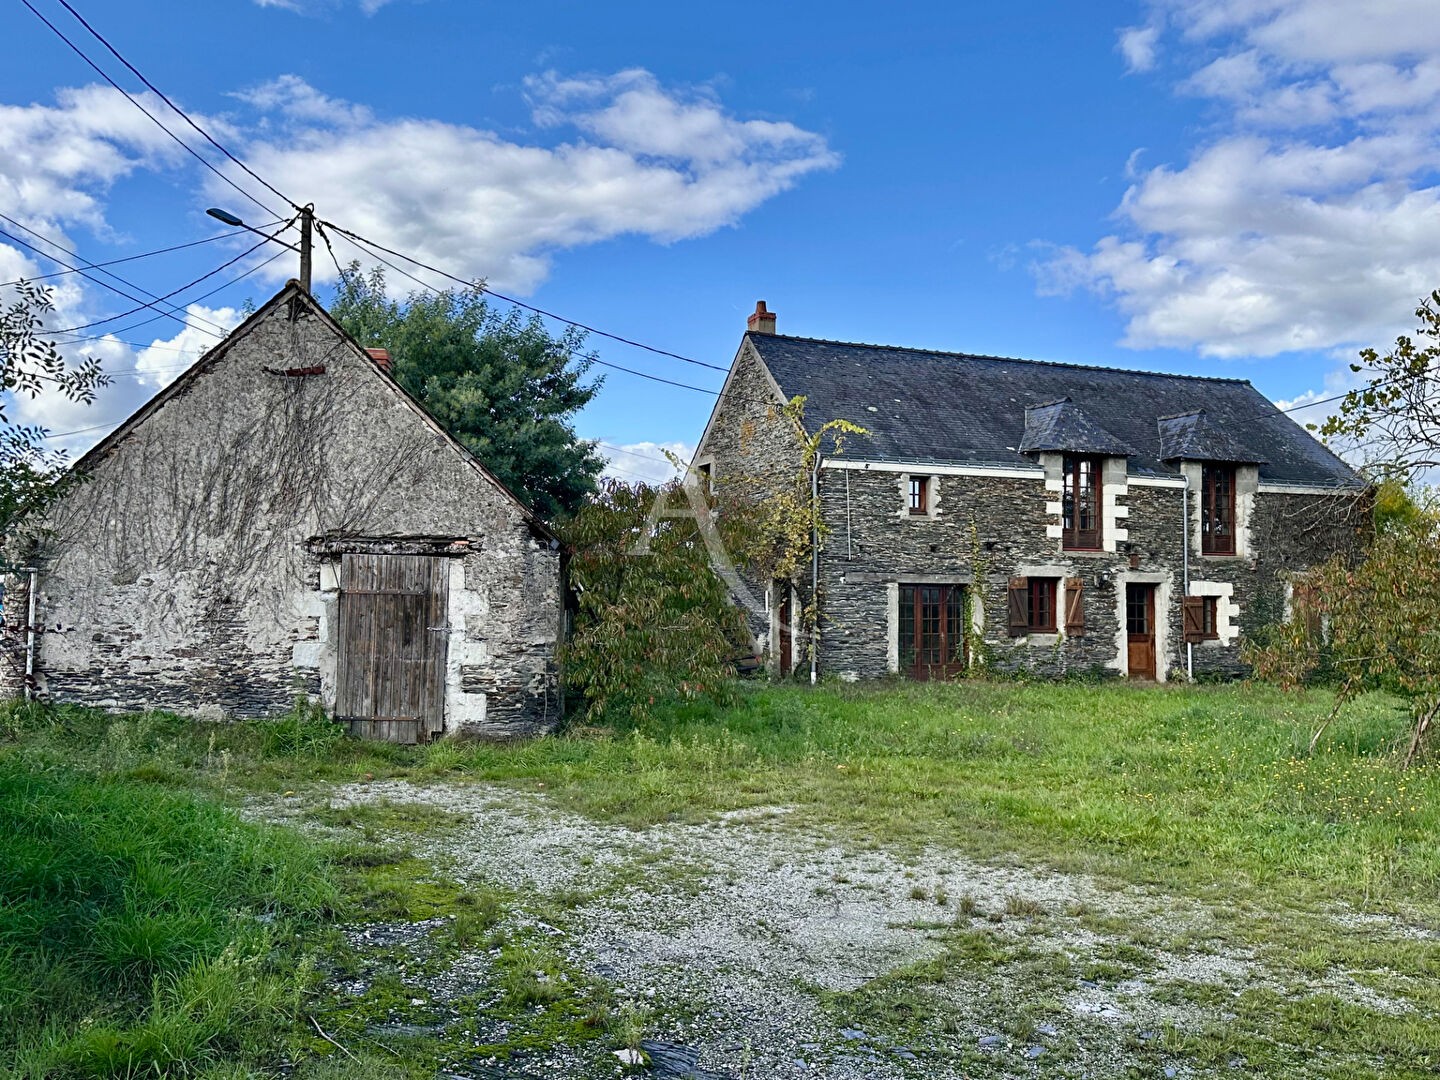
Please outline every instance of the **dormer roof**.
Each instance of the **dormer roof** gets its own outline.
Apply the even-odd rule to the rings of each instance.
[[[1024,413],[1024,432],[1017,450],[1022,454],[1053,451],[1076,454],[1129,457],[1135,453],[1134,449],[1111,433],[1068,398],[1064,397],[1054,401],[1026,406]]]
[[[1254,464],[1264,464],[1264,459],[1208,419],[1206,409],[1199,409],[1188,413],[1159,418],[1157,422],[1160,441],[1160,457],[1163,462],[1188,461],[1209,461]]]

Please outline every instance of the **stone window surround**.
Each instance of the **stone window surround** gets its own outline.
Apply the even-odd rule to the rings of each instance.
[[[716,467],[714,455],[708,454],[695,458],[691,463],[688,471],[693,472],[697,478],[697,484],[701,485],[704,495],[714,495],[716,491]]]
[[[1254,464],[1235,464],[1235,552],[1231,554],[1208,554],[1203,552],[1202,511],[1201,487],[1203,466],[1201,462],[1184,461],[1179,463],[1180,470],[1189,481],[1189,539],[1192,559],[1207,562],[1226,562],[1254,558],[1252,538],[1252,524],[1256,499],[1260,489],[1259,466]]]
[[[1227,648],[1233,645],[1239,637],[1239,620],[1240,609],[1233,599],[1234,586],[1230,583],[1198,580],[1191,578],[1188,595],[1216,599],[1216,638],[1194,643],[1198,648]]]
[[[1053,632],[1032,632],[1013,638],[1006,639],[1016,646],[1025,645],[1041,647],[1052,647],[1064,640],[1063,624],[1064,582],[1066,578],[1076,576],[1074,569],[1057,564],[1023,564],[1016,569],[1014,576],[1030,578],[1046,578],[1059,579],[1056,590],[1056,609],[1054,613],[1057,629]]]
[[[1150,584],[1156,586],[1156,625],[1155,629],[1156,677],[1158,683],[1166,683],[1170,664],[1169,648],[1171,629],[1169,613],[1176,578],[1169,572],[1150,572],[1130,570],[1117,570],[1114,579],[1116,631],[1116,658],[1105,666],[1119,672],[1122,677],[1128,677],[1128,650],[1126,608],[1126,584]],[[1192,589],[1198,583],[1191,581]]]
[[[939,519],[941,515],[940,504],[943,496],[940,476],[932,472],[923,472],[913,469],[898,474],[898,487],[900,502],[897,516],[907,520],[922,521]],[[913,477],[926,479],[926,503],[924,512],[912,513],[910,509],[910,483]]]
[[[977,639],[983,633],[984,619],[984,598],[974,586],[973,575],[966,573],[944,575],[926,574],[902,575],[886,582],[887,640],[887,670],[893,674],[899,674],[899,592],[901,584],[939,584],[965,587],[970,610],[972,632]],[[978,662],[973,649],[970,661],[971,666]]]
[[[1056,498],[1046,501],[1045,512],[1055,520],[1046,526],[1046,538],[1055,540],[1067,557],[1117,552],[1119,544],[1129,541],[1128,529],[1119,524],[1129,517],[1129,507],[1120,505],[1117,500],[1128,495],[1127,461],[1124,457],[1103,456],[1100,478],[1101,548],[1097,551],[1063,549],[1063,527],[1064,453],[1046,452],[1038,455],[1044,474],[1044,488],[1047,493],[1055,493]]]

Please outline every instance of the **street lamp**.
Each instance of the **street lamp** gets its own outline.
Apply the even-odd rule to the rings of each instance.
[[[299,247],[280,240],[249,225],[237,216],[221,208],[211,207],[206,210],[207,215],[231,227],[243,228],[300,254],[300,284],[308,292],[311,286],[311,230],[313,219],[313,206],[307,206],[300,211],[301,223],[301,243]]]

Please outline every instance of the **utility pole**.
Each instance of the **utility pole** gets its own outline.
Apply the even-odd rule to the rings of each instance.
[[[307,204],[300,212],[300,269],[299,278],[301,286],[307,293],[311,291],[312,267],[312,232],[314,216],[314,204]]]

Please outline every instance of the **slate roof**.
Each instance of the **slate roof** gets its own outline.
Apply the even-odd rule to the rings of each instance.
[[[1161,417],[1158,421],[1162,461],[1168,462],[1182,460],[1263,463],[1252,451],[1238,443],[1216,425],[1209,422],[1206,411],[1202,409],[1191,413],[1170,417]]]
[[[842,456],[855,459],[1004,466],[1034,465],[1020,450],[1026,433],[1026,407],[1065,400],[1102,431],[1134,450],[1127,464],[1132,475],[1178,476],[1161,445],[1159,419],[1204,410],[1206,427],[1225,434],[1250,462],[1260,462],[1261,479],[1303,485],[1360,487],[1364,482],[1346,465],[1244,380],[1186,376],[750,333],[746,336],[786,397],[806,396],[805,421],[812,431],[831,419],[847,419],[866,427],[871,435],[851,438]]]
[[[1024,411],[1024,431],[1018,450],[1023,454],[1053,451],[1116,456],[1135,456],[1136,450],[1114,436],[1066,397],[1057,401],[1027,406]]]

